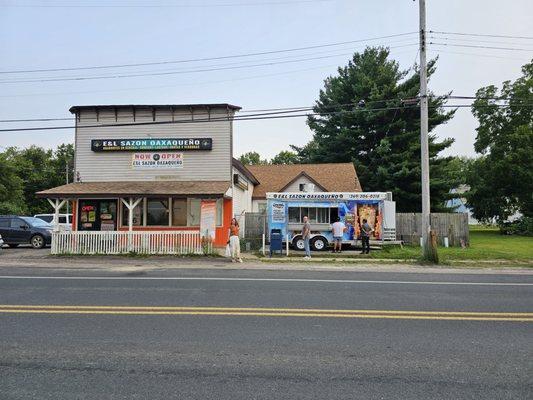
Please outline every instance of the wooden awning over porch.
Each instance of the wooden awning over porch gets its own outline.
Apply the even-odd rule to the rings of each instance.
[[[112,181],[110,182],[101,182],[73,183],[60,186],[42,191],[36,193],[37,197],[46,198],[98,198],[121,197],[149,197],[172,196],[224,196],[232,184],[228,181]]]

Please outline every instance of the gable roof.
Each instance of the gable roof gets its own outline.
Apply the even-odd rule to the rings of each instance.
[[[329,192],[360,192],[362,189],[353,164],[351,163],[329,163],[325,164],[303,164],[281,165],[247,165],[246,168],[259,180],[259,185],[255,186],[253,194],[253,199],[260,199],[265,198],[267,192],[280,192],[300,176],[305,176],[320,187]]]
[[[241,163],[238,159],[234,158],[232,160],[232,166],[235,168],[244,175],[251,182],[255,185],[259,185],[259,182],[255,176],[250,172],[248,168]]]

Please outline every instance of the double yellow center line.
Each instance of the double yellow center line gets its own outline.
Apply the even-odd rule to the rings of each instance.
[[[464,312],[446,311],[412,311],[390,310],[360,310],[338,309],[313,309],[291,308],[252,308],[230,307],[170,307],[156,306],[152,307],[138,306],[79,306],[57,305],[0,305],[0,314],[86,314],[109,315],[185,315],[208,316],[241,316],[264,317],[302,317],[325,318],[353,318],[386,319],[431,320],[494,321],[533,322],[533,313]]]

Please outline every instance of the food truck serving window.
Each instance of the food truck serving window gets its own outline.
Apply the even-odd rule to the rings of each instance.
[[[289,219],[289,223],[302,223],[304,216],[308,216],[309,222],[314,223],[322,223],[326,224],[330,223],[330,207],[289,207],[288,210]],[[335,206],[334,210],[337,212],[337,208]]]

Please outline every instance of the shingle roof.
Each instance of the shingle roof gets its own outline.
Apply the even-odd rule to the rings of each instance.
[[[327,191],[332,192],[357,192],[362,191],[353,163],[329,163],[327,164],[304,164],[282,165],[247,165],[246,168],[256,177],[260,184],[254,187],[253,198],[258,199],[265,198],[267,192],[279,192],[296,178],[303,173],[313,180]]]
[[[61,197],[75,197],[80,196],[96,198],[104,196],[160,196],[183,195],[224,195],[230,186],[230,182],[226,181],[189,181],[185,182],[179,181],[116,181],[112,182],[95,182],[73,183],[60,186],[36,193],[38,197],[46,197],[50,198]]]

